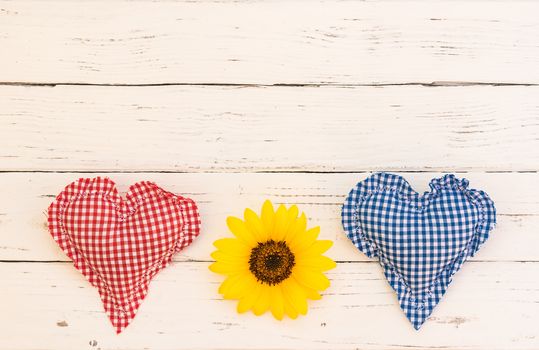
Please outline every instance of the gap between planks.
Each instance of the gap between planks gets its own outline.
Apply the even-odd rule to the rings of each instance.
[[[4,263],[11,264],[15,263],[46,264],[67,264],[73,262],[70,260],[0,260],[0,263]],[[466,263],[482,263],[480,264],[489,263],[539,263],[539,260],[467,260]],[[378,260],[361,261],[347,260],[334,260],[338,264],[374,264],[378,263]],[[173,260],[174,263],[202,263],[206,264],[215,262],[215,260],[203,260],[188,259],[184,260]]]
[[[410,86],[435,87],[459,87],[482,86],[491,86],[495,87],[502,86],[515,86],[519,87],[524,86],[539,86],[537,83],[489,82],[463,81],[443,81],[421,82],[385,83],[343,83],[331,82],[309,83],[274,83],[270,84],[260,83],[238,83],[216,82],[212,83],[196,82],[167,82],[145,83],[96,83],[74,82],[38,82],[16,81],[8,81],[4,82],[0,82],[0,86],[18,86],[41,87],[72,86],[120,87],[152,87],[175,86],[194,86],[241,87],[319,87],[327,86],[330,87],[387,87]]]
[[[86,170],[72,170],[68,169],[60,170],[49,170],[45,169],[31,170],[14,170],[8,169],[4,170],[0,170],[0,174],[29,174],[33,173],[52,174],[64,174],[68,173],[79,174],[139,174],[143,173],[148,174],[217,174],[221,173],[226,174],[329,174],[356,174],[361,175],[382,172],[392,172],[416,174],[431,173],[441,173],[464,174],[474,173],[497,174],[538,174],[539,170],[532,169],[512,170],[480,170],[473,168],[466,169],[458,168],[454,169],[436,168],[437,167],[427,168],[425,167],[420,170],[412,169],[391,168],[374,170],[330,170],[326,171],[320,170],[261,170],[243,171],[240,169],[236,171],[224,171],[220,169],[195,171],[185,170],[152,170],[145,169],[123,170],[108,169]]]

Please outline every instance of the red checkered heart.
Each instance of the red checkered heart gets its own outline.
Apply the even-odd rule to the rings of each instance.
[[[98,177],[93,179],[81,179],[68,185],[57,197],[48,210],[48,227],[52,236],[69,258],[73,260],[74,265],[98,290],[104,305],[105,310],[118,334],[131,322],[147,292],[151,279],[172,260],[173,254],[188,246],[200,232],[200,220],[196,204],[192,200],[167,192],[151,182],[138,182],[130,187],[125,199],[120,196],[113,181],[107,178]]]

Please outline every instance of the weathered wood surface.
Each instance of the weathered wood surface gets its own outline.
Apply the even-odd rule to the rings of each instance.
[[[0,244],[0,260],[67,261],[66,257],[51,238],[46,229],[45,211],[54,198],[66,185],[80,177],[108,176],[116,182],[119,189],[124,191],[133,183],[141,179],[154,181],[164,188],[193,198],[199,205],[203,221],[202,232],[192,246],[175,257],[177,261],[194,260],[209,261],[215,239],[229,234],[225,221],[227,216],[243,216],[243,208],[250,207],[258,211],[266,198],[278,203],[296,204],[309,216],[309,226],[321,225],[321,237],[334,240],[335,244],[328,254],[338,261],[367,261],[345,237],[340,221],[341,206],[350,189],[359,181],[367,177],[369,173],[333,174],[234,174],[222,173],[180,174],[158,173],[109,173],[105,174],[85,173],[0,173],[1,194],[0,203],[0,228],[3,238]],[[472,188],[484,189],[495,201],[498,213],[498,227],[492,234],[493,239],[488,241],[474,259],[482,261],[539,261],[539,251],[536,245],[525,242],[537,242],[537,228],[539,224],[539,196],[534,188],[539,181],[538,173],[488,173],[479,172],[456,174],[470,180]],[[419,192],[427,191],[429,179],[442,175],[438,173],[402,173]]]
[[[539,10],[538,2],[426,1],[308,1],[261,2],[257,1],[116,1],[90,2],[70,1],[1,1],[0,6],[0,81],[46,83],[145,84],[178,83],[275,84],[350,84],[423,83],[442,82],[539,83],[539,55],[537,14]]]
[[[0,128],[2,132],[0,158],[4,170],[71,170],[142,171],[155,170],[199,172],[204,171],[250,172],[255,171],[309,171],[424,170],[454,171],[463,170],[518,171],[539,169],[539,97],[539,87],[370,87],[339,88],[335,87],[248,87],[67,87],[0,87]]]
[[[3,313],[1,348],[12,350],[42,348],[59,350],[84,349],[273,349],[277,348],[334,349],[509,349],[537,349],[538,282],[539,264],[516,262],[470,262],[456,276],[446,296],[438,306],[430,321],[426,322],[419,333],[412,328],[399,308],[394,294],[383,278],[381,268],[375,263],[354,263],[340,264],[329,275],[333,283],[321,300],[311,302],[308,316],[293,320],[276,321],[269,314],[259,318],[250,314],[238,315],[233,302],[221,300],[216,291],[220,278],[207,269],[208,263],[184,262],[173,264],[157,276],[134,321],[122,334],[116,336],[101,307],[97,291],[68,263],[0,263],[0,271],[3,280],[1,304]]]
[[[0,291],[0,349],[368,349],[539,349],[539,186],[539,18],[539,2],[501,1],[269,1],[0,1]],[[400,171],[419,192],[425,191],[429,180],[443,172],[455,172],[492,196],[498,209],[498,227],[474,259],[464,266],[429,320],[418,333],[406,321],[377,263],[365,258],[344,237],[340,223],[340,206],[349,190],[372,171]],[[99,175],[111,176],[122,192],[136,180],[151,180],[168,189],[195,198],[203,216],[203,233],[192,246],[176,256],[175,262],[156,277],[136,319],[119,337],[113,333],[96,292],[73,267],[46,232],[44,210],[65,185],[78,178]],[[278,323],[271,316],[236,315],[234,302],[222,301],[216,291],[220,278],[207,270],[213,240],[228,234],[224,218],[240,214],[245,207],[259,207],[266,197],[278,203],[297,204],[309,215],[309,225],[321,225],[322,237],[336,241],[328,255],[340,262],[329,274],[333,284],[322,300],[311,303],[308,317]]]

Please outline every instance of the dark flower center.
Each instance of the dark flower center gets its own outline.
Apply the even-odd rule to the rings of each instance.
[[[280,241],[268,240],[268,241],[259,243],[256,247],[252,249],[249,261],[249,268],[258,281],[270,285],[276,285],[289,277],[295,264],[295,260],[294,255],[284,241]]]

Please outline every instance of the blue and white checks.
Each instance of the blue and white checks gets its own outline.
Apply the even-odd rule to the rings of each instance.
[[[430,191],[421,195],[414,191],[406,180],[397,174],[377,173],[361,182],[349,193],[342,210],[342,222],[347,235],[357,248],[369,257],[378,257],[388,281],[397,294],[399,303],[414,328],[419,329],[443,296],[454,275],[460,268],[467,258],[473,256],[495,226],[496,216],[494,204],[485,192],[468,188],[468,181],[449,174],[430,181]]]

